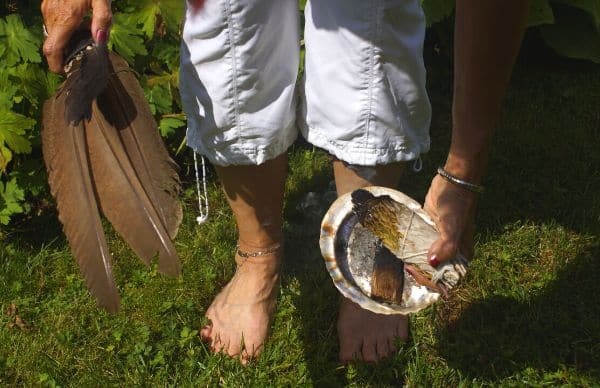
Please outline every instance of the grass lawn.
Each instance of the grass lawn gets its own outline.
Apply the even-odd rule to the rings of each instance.
[[[319,386],[384,386],[395,385],[426,386],[549,385],[600,386],[600,187],[600,66],[561,59],[536,49],[538,42],[534,41],[520,57],[497,132],[479,211],[476,258],[467,277],[450,300],[411,317],[412,337],[393,358],[377,365],[340,366],[337,361],[336,312],[340,297],[327,274],[318,249],[319,223],[330,198],[332,172],[327,154],[298,142],[290,152],[290,174],[287,184],[285,211],[286,246],[283,279],[272,336],[259,360],[245,368],[225,357],[210,354],[196,335],[210,301],[234,272],[235,226],[213,172],[210,178],[211,217],[208,224],[197,227],[194,189],[188,154],[183,169],[185,218],[176,242],[183,264],[183,275],[178,279],[167,278],[143,266],[112,231],[108,236],[122,300],[121,312],[112,316],[98,309],[83,284],[53,211],[16,223],[0,232],[0,385],[91,386],[121,385],[270,386],[312,385]],[[432,127],[432,151],[423,158],[424,166],[422,173],[407,172],[399,189],[422,202],[435,168],[444,161],[450,139],[450,73],[443,56],[429,55],[429,86],[434,112]],[[321,203],[307,204],[304,200],[308,192],[315,192]]]

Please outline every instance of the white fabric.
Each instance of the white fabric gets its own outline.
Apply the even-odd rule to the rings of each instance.
[[[301,84],[298,124],[306,140],[348,163],[367,166],[415,159],[430,148],[428,131],[431,110],[425,89],[425,73],[422,56],[425,22],[418,0],[311,0],[306,9],[305,45],[306,51],[305,77]],[[296,0],[206,0],[203,9],[195,14],[188,9],[184,26],[181,56],[180,87],[184,108],[188,117],[188,145],[217,165],[260,164],[285,152],[297,136],[296,113],[296,82],[299,59],[298,6]]]

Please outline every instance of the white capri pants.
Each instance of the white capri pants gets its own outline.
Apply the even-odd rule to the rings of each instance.
[[[187,144],[218,166],[260,164],[285,152],[297,137],[298,127],[307,141],[349,164],[369,166],[416,159],[430,148],[429,129],[431,109],[425,87],[425,71],[422,54],[425,29],[424,15],[418,0],[309,0],[305,12],[305,75],[297,90],[297,75],[300,56],[298,0],[206,0],[202,9],[195,13],[188,5],[181,49],[180,88],[183,106],[188,118]]]

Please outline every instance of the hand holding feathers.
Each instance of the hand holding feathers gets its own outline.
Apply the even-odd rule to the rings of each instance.
[[[51,191],[56,200],[60,219],[72,251],[91,294],[96,297],[99,305],[114,313],[119,309],[119,296],[113,276],[110,255],[101,222],[100,209],[116,230],[147,265],[158,252],[158,271],[176,277],[180,272],[180,263],[172,241],[176,234],[182,218],[182,211],[177,199],[180,190],[176,164],[169,156],[163,144],[141,87],[125,60],[108,50],[105,44],[97,44],[88,39],[73,39],[73,52],[65,62],[66,81],[44,105],[42,121],[42,145]]]

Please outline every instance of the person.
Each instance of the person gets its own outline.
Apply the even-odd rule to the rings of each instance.
[[[301,107],[296,115],[296,83],[299,55],[297,0],[209,0],[196,2],[201,8],[188,3],[181,47],[181,97],[188,120],[188,144],[214,164],[238,226],[239,238],[235,258],[238,265],[233,278],[214,299],[206,314],[211,322],[199,332],[215,352],[223,352],[244,362],[260,354],[273,316],[282,254],[282,211],[287,149],[296,137],[296,121],[305,139],[331,153],[338,195],[369,185],[396,186],[407,162],[417,159],[429,149],[429,128],[431,110],[425,88],[425,71],[422,54],[426,21],[418,0],[368,1],[351,0],[309,1],[305,11],[305,75],[300,92]],[[433,177],[424,205],[437,224],[441,237],[429,249],[428,257],[432,266],[451,258],[460,250],[468,259],[473,257],[474,217],[478,194],[470,189],[479,187],[484,175],[491,135],[521,42],[529,6],[528,2],[519,0],[492,0],[484,2],[456,1],[455,50],[452,141],[443,172]],[[396,352],[396,339],[406,340],[409,326],[406,316],[387,316],[370,313],[345,298],[340,305],[338,328],[341,361],[359,360],[376,361]],[[91,34],[97,42],[106,42],[111,22],[110,0],[43,0],[41,8],[48,34],[43,49],[51,71],[62,72],[65,44],[91,8]]]

